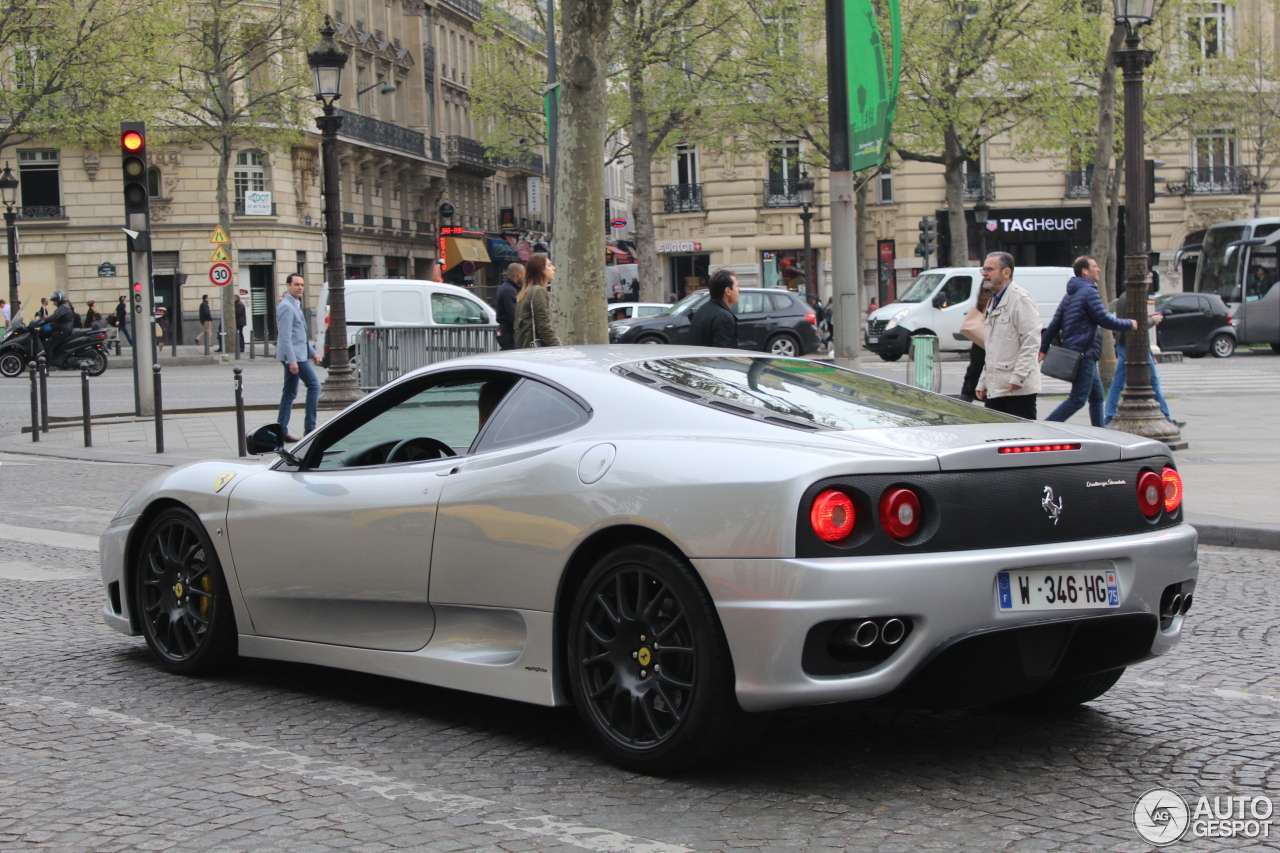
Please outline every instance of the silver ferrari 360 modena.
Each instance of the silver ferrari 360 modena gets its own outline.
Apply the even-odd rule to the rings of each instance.
[[[546,705],[573,704],[601,747],[619,763],[656,773],[703,761],[744,735],[759,712],[825,703],[873,701],[946,708],[1011,701],[1042,709],[1078,704],[1102,696],[1129,666],[1169,651],[1180,636],[1197,580],[1197,532],[1183,520],[1181,478],[1166,446],[1125,433],[1024,420],[820,362],[697,347],[598,347],[532,349],[455,359],[411,373],[367,396],[288,451],[277,424],[249,434],[260,461],[206,460],[167,471],[131,496],[100,540],[108,625],[144,637],[160,666],[175,673],[205,674],[244,656],[344,668]]]

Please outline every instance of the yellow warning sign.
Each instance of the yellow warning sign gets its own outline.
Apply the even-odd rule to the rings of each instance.
[[[210,259],[210,263],[227,262],[231,259],[228,254],[224,245],[218,245]]]
[[[230,241],[220,224],[215,229],[209,241],[212,244],[228,244]]]

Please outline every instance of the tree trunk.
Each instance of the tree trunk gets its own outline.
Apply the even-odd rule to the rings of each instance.
[[[1104,302],[1108,304],[1116,297],[1115,277],[1116,267],[1113,261],[1113,249],[1115,245],[1115,222],[1108,202],[1107,189],[1112,180],[1111,158],[1115,140],[1116,71],[1115,52],[1121,47],[1126,31],[1122,25],[1115,25],[1110,38],[1107,53],[1099,83],[1098,110],[1098,127],[1093,156],[1093,172],[1090,183],[1090,201],[1092,221],[1091,253],[1102,269],[1100,286]],[[1116,355],[1114,339],[1112,333],[1105,333],[1099,369],[1103,385],[1109,387],[1114,376]]]
[[[607,303],[605,289],[604,180],[603,163],[607,131],[606,106],[609,34],[611,29],[612,0],[565,0],[562,6],[562,33],[561,96],[558,127],[558,165],[555,184],[555,258],[559,268],[552,301],[557,333],[565,344],[607,344]]]
[[[234,143],[234,135],[224,134],[216,146],[218,157],[218,169],[215,192],[219,225],[230,240],[231,237],[231,207],[228,184],[230,176]],[[230,282],[219,289],[221,293],[220,301],[221,313],[220,325],[222,333],[221,341],[224,354],[232,352],[237,344],[234,338],[235,332],[233,299],[239,288],[238,275],[238,265],[229,261],[233,271]],[[252,324],[251,306],[245,306],[250,309],[249,317]],[[177,339],[175,329],[173,329],[174,343]],[[233,244],[227,244],[226,249],[231,250]]]
[[[666,302],[656,244],[652,196],[652,153],[649,134],[649,115],[644,99],[645,93],[642,69],[634,69],[630,72],[629,93],[631,117],[631,140],[633,168],[633,201],[632,218],[634,226],[634,242],[637,252],[638,276],[641,284],[640,299],[647,302]]]
[[[949,265],[955,267],[964,267],[970,265],[967,229],[965,216],[963,192],[964,188],[964,153],[953,129],[948,128],[944,142],[944,167],[945,195],[948,213],[950,240]],[[941,258],[937,258],[937,266],[943,266]]]

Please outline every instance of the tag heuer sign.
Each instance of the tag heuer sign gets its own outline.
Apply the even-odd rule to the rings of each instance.
[[[244,198],[244,215],[255,216],[272,216],[271,191],[246,191]]]
[[[97,269],[97,273],[98,277],[115,277],[117,273],[115,265],[108,262],[103,262]]]

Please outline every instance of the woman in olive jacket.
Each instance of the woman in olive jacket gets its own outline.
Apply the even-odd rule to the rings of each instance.
[[[517,297],[514,324],[514,338],[516,348],[526,348],[534,346],[536,341],[540,346],[560,346],[561,342],[554,331],[551,317],[548,285],[555,277],[555,268],[546,255],[539,254],[532,257],[527,263],[524,283]]]

